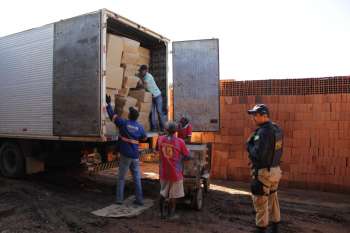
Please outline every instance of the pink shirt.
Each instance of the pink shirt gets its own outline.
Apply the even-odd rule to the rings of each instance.
[[[182,162],[183,156],[189,156],[189,152],[187,148],[183,139],[178,138],[175,136],[171,137],[165,136],[160,136],[157,143],[157,147],[160,154],[160,163],[159,174],[161,180],[171,181],[175,182],[183,179],[183,164]]]
[[[178,137],[182,139],[186,139],[188,137],[192,136],[192,126],[193,125],[189,124],[183,128],[179,128],[182,126],[179,127],[178,132]]]

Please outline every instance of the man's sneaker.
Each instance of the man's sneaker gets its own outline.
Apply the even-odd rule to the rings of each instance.
[[[116,201],[115,204],[118,205],[122,205],[124,203],[121,201]]]

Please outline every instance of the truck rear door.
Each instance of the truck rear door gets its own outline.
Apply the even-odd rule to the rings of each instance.
[[[182,116],[186,116],[190,118],[193,127],[193,131],[219,131],[220,127],[220,97],[219,74],[219,43],[218,39],[207,39],[205,40],[198,40],[173,42],[172,46],[173,62],[173,94],[174,120],[179,120]]]

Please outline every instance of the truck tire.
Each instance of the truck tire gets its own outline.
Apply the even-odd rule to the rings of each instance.
[[[0,172],[1,172],[3,176],[11,178],[17,178],[22,177],[25,173],[25,159],[21,150],[16,144],[12,143],[5,143],[1,146],[0,151]]]

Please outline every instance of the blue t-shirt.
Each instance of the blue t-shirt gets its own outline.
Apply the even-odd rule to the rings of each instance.
[[[120,136],[130,139],[138,141],[138,140],[145,139],[146,137],[145,131],[142,125],[135,121],[123,119],[122,118],[118,118],[115,120],[115,124],[119,127]],[[124,140],[120,139],[118,141],[118,145],[120,153],[125,156],[135,159],[139,158],[139,145],[123,141]]]
[[[136,121],[128,120],[118,117],[117,116],[114,122],[119,129],[119,133],[121,137],[138,141],[146,138],[146,134],[144,129],[143,126]],[[118,141],[118,145],[119,151],[123,156],[129,157],[133,159],[137,159],[139,156],[139,145],[124,141],[120,138]],[[113,117],[114,113],[110,104],[107,107],[107,111],[110,118],[111,120]]]

